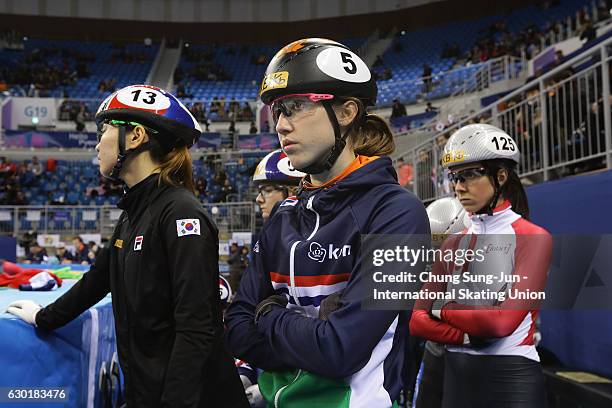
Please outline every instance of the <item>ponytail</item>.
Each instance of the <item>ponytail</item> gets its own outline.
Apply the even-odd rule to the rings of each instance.
[[[160,171],[159,183],[176,187],[182,186],[191,192],[196,196],[196,190],[193,175],[193,168],[192,159],[187,146],[176,147],[168,152],[162,148],[158,141],[154,138],[150,138],[151,144],[151,155],[154,161],[160,163],[158,168]]]
[[[522,216],[524,219],[529,220],[529,214],[530,214],[527,196],[525,190],[515,169],[516,165],[513,161],[506,159],[495,159],[484,162],[484,163],[489,170],[490,177],[497,177],[498,169],[504,169],[507,171],[508,177],[505,183],[500,188],[500,196],[508,200],[512,206],[512,210]]]
[[[529,208],[527,196],[523,186],[517,174],[514,170],[508,170],[508,179],[501,187],[501,196],[509,200],[512,206],[513,211],[521,215],[524,219],[529,220]]]
[[[357,128],[355,132],[350,135],[354,150],[357,154],[367,156],[387,156],[392,154],[395,150],[395,144],[393,135],[387,123],[380,116],[372,114],[366,114],[365,118],[362,124]]]
[[[387,156],[392,154],[395,150],[394,136],[386,121],[378,115],[368,114],[365,109],[363,102],[356,98],[346,98],[345,100],[352,100],[358,105],[358,113],[355,119],[348,127],[347,131],[348,137],[356,154],[367,156]]]

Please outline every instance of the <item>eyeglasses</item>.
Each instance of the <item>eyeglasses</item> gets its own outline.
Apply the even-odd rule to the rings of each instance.
[[[287,118],[309,113],[312,113],[316,107],[316,103],[325,100],[330,100],[334,98],[334,95],[327,94],[306,93],[304,94],[295,94],[287,95],[277,99],[270,104],[270,108],[272,112],[274,123],[277,124],[281,113]]]
[[[273,192],[278,191],[285,193],[288,191],[286,187],[280,186],[262,185],[264,186],[259,186],[258,191],[261,196],[265,199],[269,198],[271,196]]]
[[[104,133],[102,129],[104,124],[108,124],[114,126],[129,126],[133,128],[138,126],[142,126],[148,132],[146,133],[155,134],[159,133],[158,131],[150,128],[141,124],[136,122],[117,120],[110,120],[102,122],[98,127],[97,132],[97,140],[99,144],[103,133]]]
[[[448,177],[451,183],[456,184],[459,182],[465,183],[473,180],[487,175],[487,169],[482,167],[480,168],[471,168],[456,172],[449,172]]]

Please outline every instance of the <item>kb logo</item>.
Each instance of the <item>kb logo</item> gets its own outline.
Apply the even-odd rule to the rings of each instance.
[[[312,242],[309,248],[308,257],[313,260],[322,263],[326,259],[333,259],[337,260],[341,257],[345,257],[350,255],[351,249],[351,245],[345,245],[341,247],[336,247],[335,248],[333,244],[329,244],[328,249],[323,248],[320,244],[316,242]]]

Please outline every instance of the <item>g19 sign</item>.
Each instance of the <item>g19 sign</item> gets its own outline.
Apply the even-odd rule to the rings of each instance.
[[[55,124],[57,112],[56,105],[56,99],[52,98],[35,98],[13,97],[11,100],[11,120],[10,129],[16,129],[20,126],[31,126],[35,124],[42,126],[50,126]]]

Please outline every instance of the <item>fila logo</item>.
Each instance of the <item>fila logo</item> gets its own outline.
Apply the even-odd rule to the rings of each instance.
[[[280,205],[280,207],[289,206],[295,206],[298,202],[298,200],[294,198],[286,198]]]
[[[327,259],[336,260],[342,257],[350,256],[351,250],[351,245],[344,245],[341,247],[334,247],[334,244],[330,244],[327,248],[322,247],[319,243],[313,241],[310,245],[308,255],[309,258],[320,263]]]
[[[144,236],[138,236],[135,238],[134,251],[139,251],[142,249],[143,237]]]

